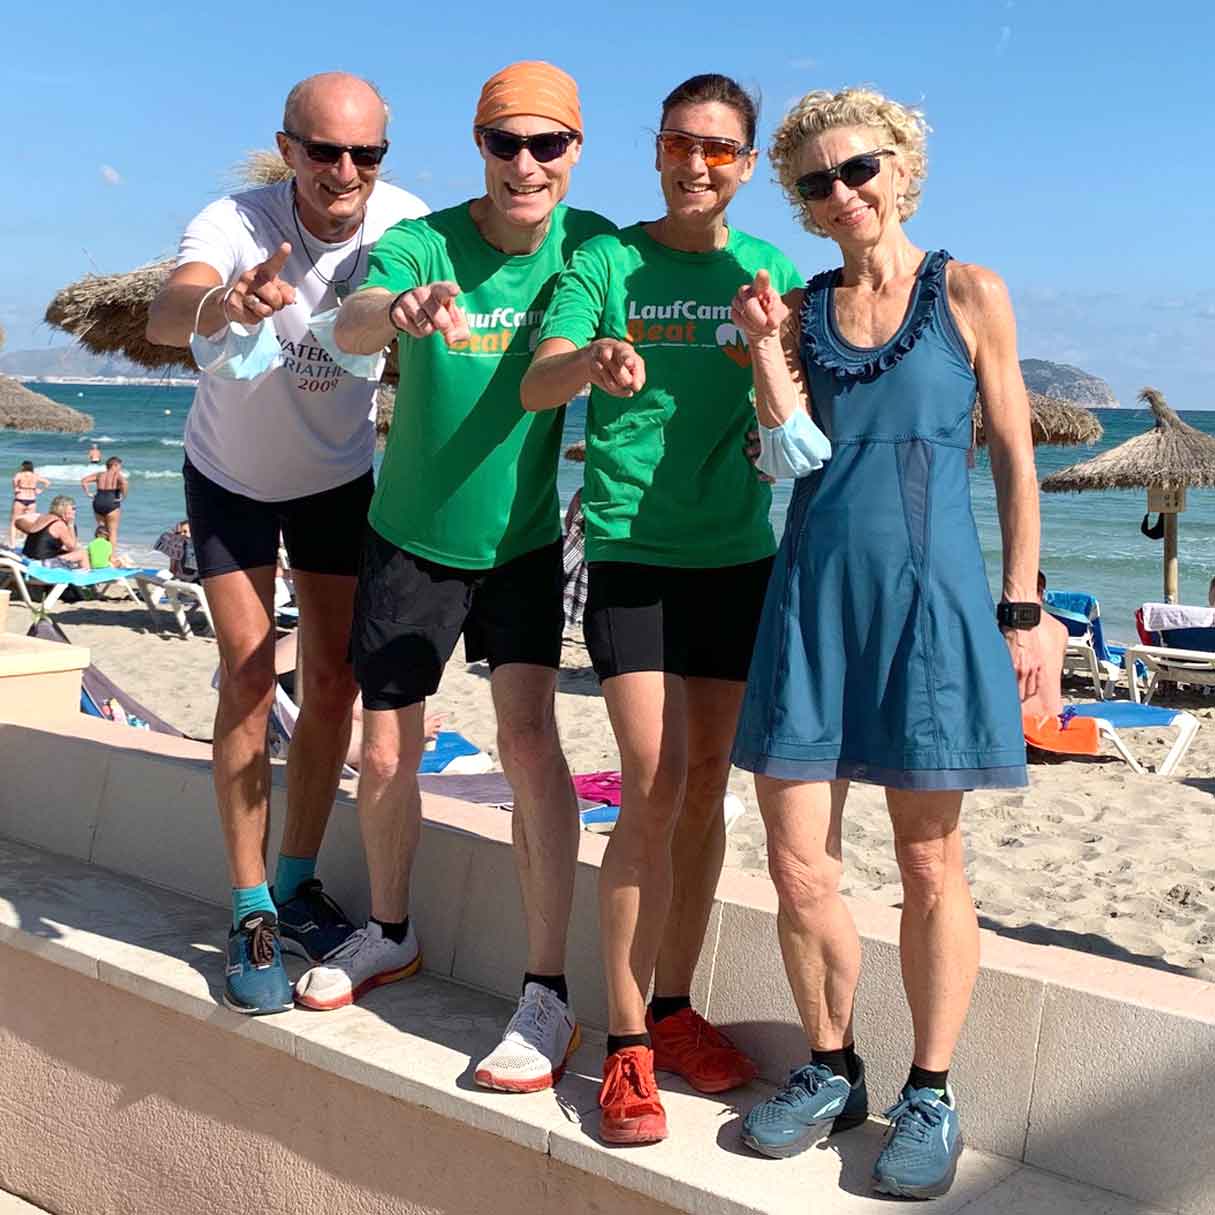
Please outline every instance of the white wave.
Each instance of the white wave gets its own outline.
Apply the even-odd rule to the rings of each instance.
[[[160,438],[159,441],[162,445],[174,447],[184,447],[184,440],[174,439]]]
[[[47,477],[54,482],[63,481],[73,481],[77,482],[82,478],[99,471],[98,466],[87,464],[58,464],[36,465],[36,470],[39,474]]]
[[[147,479],[181,479],[183,474],[179,471],[168,470],[158,471],[139,471],[131,472],[127,470],[129,475]]]
[[[118,441],[113,436],[103,435],[91,437],[86,435],[80,437],[77,441],[81,443],[110,443]]]

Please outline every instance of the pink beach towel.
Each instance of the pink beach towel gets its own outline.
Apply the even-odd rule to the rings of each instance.
[[[597,802],[616,806],[620,806],[621,782],[621,774],[617,771],[603,771],[592,773],[572,776],[574,788],[578,796],[586,801]]]

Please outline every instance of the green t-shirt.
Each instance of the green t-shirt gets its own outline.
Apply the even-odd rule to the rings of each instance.
[[[464,204],[389,228],[372,250],[365,287],[384,287],[395,294],[433,281],[452,280],[462,288],[458,301],[468,318],[471,340],[449,349],[440,337],[398,339],[400,374],[394,416],[368,520],[378,533],[402,549],[444,565],[467,569],[490,569],[559,539],[561,529],[556,480],[564,410],[527,414],[520,403],[520,384],[535,346],[538,328],[558,274],[582,241],[615,227],[596,213],[557,206],[545,242],[531,255],[507,255],[487,244]]]
[[[108,539],[103,537],[97,537],[85,547],[90,569],[96,569],[107,568],[110,564],[112,558],[113,548],[112,542]]]
[[[734,293],[761,268],[769,270],[774,288],[783,293],[803,282],[792,262],[772,245],[731,228],[724,249],[706,253],[681,252],[658,243],[638,224],[587,242],[577,252],[559,281],[541,327],[540,340],[564,337],[580,348],[599,336],[630,340],[646,361],[646,385],[638,396],[620,399],[593,388],[588,403],[584,501],[587,558],[693,568],[714,568],[758,560],[774,552],[776,545],[769,518],[772,494],[744,453],[746,433],[755,426],[749,348],[728,314]]]

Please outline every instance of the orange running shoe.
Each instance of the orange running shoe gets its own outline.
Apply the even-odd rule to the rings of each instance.
[[[607,1055],[599,1098],[601,1109],[600,1136],[605,1142],[615,1144],[645,1144],[664,1140],[668,1134],[665,1113],[659,1099],[654,1073],[653,1051],[645,1046],[631,1046]]]
[[[657,1022],[647,1009],[646,1024],[653,1046],[655,1069],[678,1074],[697,1090],[706,1094],[720,1093],[746,1084],[755,1078],[757,1071],[755,1064],[728,1039],[690,1006]]]

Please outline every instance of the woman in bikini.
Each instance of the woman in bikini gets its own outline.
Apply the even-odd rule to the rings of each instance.
[[[20,517],[37,513],[36,508],[37,498],[42,491],[50,487],[51,483],[49,479],[36,473],[32,462],[27,460],[22,462],[20,471],[13,476],[12,481],[14,496],[10,525],[9,545],[14,548],[21,537],[16,525],[16,520]]]
[[[106,462],[105,469],[98,473],[92,473],[81,480],[82,489],[87,493],[92,493],[93,511],[98,524],[106,526],[111,544],[117,544],[122,501],[129,493],[129,482],[122,470],[122,460],[117,457],[110,457]]]

